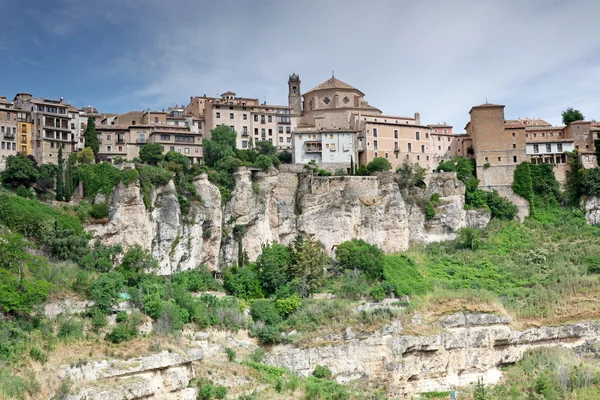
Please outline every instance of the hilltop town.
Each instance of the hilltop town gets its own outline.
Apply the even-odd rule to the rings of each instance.
[[[288,105],[262,104],[258,99],[242,97],[231,91],[224,92],[220,97],[192,96],[188,105],[174,106],[159,110],[145,110],[114,114],[102,112],[90,106],[79,109],[61,99],[55,100],[35,97],[27,93],[17,93],[12,101],[0,96],[0,170],[4,168],[8,156],[22,153],[33,156],[38,164],[57,163],[58,150],[61,146],[65,157],[84,148],[84,133],[89,121],[94,121],[99,143],[98,159],[110,162],[118,158],[131,160],[139,156],[140,148],[148,143],[160,143],[164,153],[175,151],[189,158],[192,163],[203,163],[203,139],[211,139],[211,131],[222,124],[237,133],[236,146],[240,149],[252,148],[259,141],[268,141],[280,151],[290,152],[294,164],[306,164],[313,161],[324,168],[350,171],[351,167],[365,165],[379,157],[387,159],[395,170],[405,163],[416,164],[431,173],[442,161],[458,156],[474,159],[481,188],[505,191],[511,184],[515,167],[524,160],[533,164],[551,164],[559,182],[565,184],[566,154],[577,149],[584,167],[591,168],[596,165],[594,140],[600,138],[600,122],[576,121],[566,126],[554,126],[539,118],[505,119],[504,105],[486,103],[474,106],[469,110],[470,120],[462,133],[445,123],[423,123],[419,111],[410,116],[388,115],[366,101],[362,91],[334,77],[305,92],[302,91],[300,76],[294,73],[288,78]]]

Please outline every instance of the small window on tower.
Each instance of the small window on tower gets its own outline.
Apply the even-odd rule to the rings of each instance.
[[[325,97],[323,101],[325,104],[329,104],[331,101],[329,97]]]
[[[296,94],[297,90],[296,86],[293,86],[292,90],[294,94]]]
[[[350,102],[350,99],[347,97],[344,97],[343,101],[346,105],[347,104]]]

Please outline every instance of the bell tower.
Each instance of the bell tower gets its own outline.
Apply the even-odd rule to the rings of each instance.
[[[297,74],[293,73],[293,74],[289,76],[288,83],[289,92],[288,95],[288,106],[292,109],[292,113],[298,116],[302,114],[302,98],[300,88],[301,83],[300,78]]]

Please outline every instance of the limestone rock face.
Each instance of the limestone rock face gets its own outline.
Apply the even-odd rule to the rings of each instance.
[[[499,367],[520,360],[526,350],[537,347],[562,345],[568,347],[580,346],[588,340],[600,338],[600,322],[582,322],[564,326],[534,328],[523,331],[514,330],[509,327],[507,318],[486,314],[458,314],[446,317],[441,323],[446,326],[445,331],[429,336],[415,336],[403,334],[401,329],[392,329],[386,326],[379,331],[369,335],[340,335],[336,343],[304,348],[297,348],[290,345],[274,346],[267,359],[268,364],[287,368],[304,376],[309,376],[317,365],[325,365],[332,370],[334,378],[339,382],[348,382],[358,379],[371,379],[388,382],[390,386],[388,396],[395,398],[426,391],[442,391],[476,382],[478,377],[482,377],[485,384],[493,384],[501,377]]]
[[[283,244],[290,244],[298,235],[311,236],[322,242],[327,252],[332,256],[338,244],[354,238],[362,239],[378,246],[386,252],[396,252],[406,250],[411,242],[427,243],[454,238],[457,230],[466,226],[484,228],[490,220],[489,212],[464,209],[465,184],[456,179],[455,173],[438,173],[430,175],[427,190],[416,189],[407,194],[402,193],[390,172],[367,177],[345,176],[321,177],[288,169],[263,171],[255,168],[241,167],[234,175],[236,186],[230,201],[222,207],[219,189],[209,182],[206,175],[195,177],[194,185],[203,201],[203,205],[192,205],[186,216],[182,212],[173,182],[150,193],[152,211],[146,209],[139,185],[118,185],[109,198],[109,219],[108,224],[89,226],[94,236],[108,245],[121,244],[126,248],[135,244],[149,250],[159,262],[159,274],[166,275],[205,264],[214,271],[219,271],[220,266],[235,263],[243,250],[252,262],[260,254],[262,245],[276,241]],[[439,195],[435,216],[427,222],[423,211],[423,199],[429,199],[434,192]]]
[[[150,251],[159,263],[158,275],[167,275],[180,271],[196,268],[200,264],[205,264],[211,269],[217,269],[222,224],[221,197],[218,188],[208,182],[206,175],[195,178],[194,185],[205,204],[199,206],[191,205],[188,215],[182,215],[179,202],[173,182],[152,192],[151,196],[152,211],[147,210],[138,183],[126,186],[121,183],[112,193],[109,200],[109,220],[107,224],[88,226],[89,230],[106,245],[121,244],[125,249],[137,244]]]
[[[593,225],[600,225],[600,197],[589,197],[583,202],[582,207],[585,212],[585,217],[588,224]]]

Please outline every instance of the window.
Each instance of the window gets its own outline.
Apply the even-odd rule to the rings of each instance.
[[[254,115],[254,121],[257,122],[258,122],[258,115]]]
[[[374,149],[377,150],[378,148],[378,141],[376,140],[374,140]]]
[[[170,135],[162,134],[160,136],[161,141],[162,140],[170,140]]]
[[[243,126],[243,135],[246,136],[248,135],[248,130],[247,126]]]
[[[515,137],[516,136],[515,132],[512,132],[512,137]]]
[[[278,130],[281,135],[283,132],[283,126],[279,126]]]
[[[286,127],[286,132],[287,134],[291,133],[291,128],[290,127]]]
[[[287,137],[287,143],[291,143],[291,137]]]
[[[118,146],[118,151],[121,152],[123,151],[123,147],[122,146]]]
[[[26,125],[22,125],[21,133],[27,133]]]
[[[546,152],[551,152],[551,144],[546,144]]]
[[[216,114],[216,118],[220,118],[220,112],[217,112]]]
[[[189,154],[189,148],[186,147],[184,150],[185,153],[188,154]]]
[[[175,151],[175,147],[174,146],[170,146],[170,151]]]
[[[268,132],[269,136],[272,136],[272,129],[268,129]]]
[[[230,126],[230,132],[234,132],[235,131],[235,127],[234,126]]]
[[[514,142],[512,145],[513,150],[514,149],[516,149],[516,145]]]
[[[501,157],[498,157],[498,161],[501,161]]]
[[[159,121],[158,117],[154,117],[154,122],[156,123],[160,122]]]
[[[513,162],[516,163],[517,161],[517,156],[513,156]]]
[[[538,144],[534,144],[533,147],[534,154],[535,153],[539,153],[539,146]]]
[[[109,145],[106,146],[106,151],[109,152],[112,150],[111,146]]]
[[[242,148],[247,148],[247,141],[243,140],[242,143]]]
[[[394,143],[394,148],[395,150],[399,150],[399,143],[397,142]]]
[[[562,143],[558,143],[557,146],[557,150],[558,152],[562,152],[563,151],[563,147]]]
[[[398,130],[394,130],[394,138],[397,139],[398,139]]]
[[[111,140],[111,136],[112,135],[108,134],[106,136],[107,141],[110,141]]]
[[[388,158],[388,154],[386,151],[385,156],[386,160]]]
[[[175,138],[175,142],[194,142],[194,137],[192,136],[182,136],[176,135]]]
[[[441,141],[441,139],[438,135],[438,141]]]
[[[279,137],[279,142],[282,143],[283,143],[283,137]]]
[[[234,119],[234,114],[232,113],[230,113],[230,119]]]
[[[9,112],[7,112],[7,120],[10,121],[11,119],[11,113]]]
[[[197,154],[199,151],[199,150],[196,146],[195,151]]]
[[[334,135],[332,134],[330,134],[330,139],[333,139]]]
[[[378,157],[378,153],[376,151],[374,154],[375,159],[376,158]]]
[[[415,134],[416,140],[420,140],[420,133],[418,132],[416,132],[416,136]]]
[[[71,123],[71,129],[75,129],[75,123]]]
[[[269,115],[268,118],[268,122],[272,122],[272,116]]]
[[[448,131],[445,127],[443,130],[443,133],[447,133]]]
[[[243,114],[243,120],[247,120],[247,114]]]
[[[255,130],[254,134],[257,135],[258,135],[258,128],[255,128]]]
[[[412,152],[412,143],[408,143],[408,152]]]
[[[261,130],[261,136],[265,136],[265,130],[263,127]]]
[[[429,138],[429,133],[426,133],[425,135],[426,139]]]
[[[441,151],[441,146],[438,146],[438,150]]]
[[[264,124],[265,122],[265,117],[263,114],[261,117],[261,123]]]
[[[421,152],[424,153],[425,153],[425,145],[421,145]]]
[[[373,137],[378,137],[378,135],[377,128],[373,128]]]

